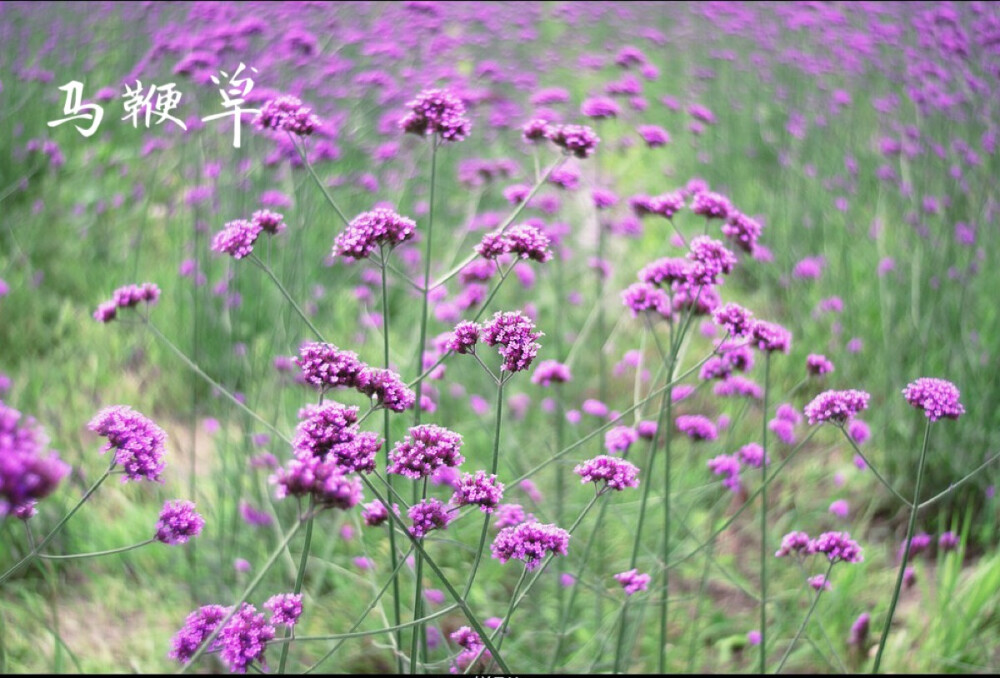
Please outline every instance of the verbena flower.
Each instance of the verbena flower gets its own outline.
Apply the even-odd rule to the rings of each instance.
[[[502,500],[504,489],[504,485],[498,481],[495,474],[488,475],[482,469],[473,474],[464,474],[451,502],[457,506],[468,505],[476,505],[483,512],[489,514],[493,513]]]
[[[741,463],[752,468],[760,468],[763,463],[770,464],[770,460],[769,455],[765,460],[765,454],[763,449],[758,443],[750,443],[743,446],[738,450],[737,455]]]
[[[735,256],[722,243],[707,236],[697,236],[690,242],[690,250],[686,257],[691,263],[687,271],[690,284],[695,285],[717,285],[720,281],[719,276],[729,274],[735,266],[737,261]]]
[[[525,512],[522,505],[518,504],[502,504],[497,507],[494,524],[496,528],[501,529],[514,526],[526,522],[534,522],[534,515]]]
[[[357,386],[358,375],[366,366],[353,351],[339,349],[336,345],[319,342],[307,342],[300,345],[299,356],[294,359],[294,363],[299,366],[303,379],[309,384],[323,391],[335,387],[352,388]]]
[[[238,260],[248,256],[253,250],[253,246],[263,229],[260,225],[245,219],[238,219],[226,223],[223,229],[214,235],[211,245],[212,251],[229,255]]]
[[[530,571],[537,568],[547,553],[555,555],[567,555],[570,534],[565,530],[552,524],[543,524],[536,522],[529,522],[502,529],[491,545],[492,556],[503,563],[515,558],[523,561],[526,569]]]
[[[657,259],[639,270],[638,277],[641,282],[660,287],[669,287],[672,283],[685,282],[688,278],[688,270],[691,264],[688,260],[681,258],[668,258]]]
[[[555,145],[578,158],[586,158],[593,154],[601,140],[590,127],[578,125],[556,125],[551,128],[549,138]]]
[[[597,483],[604,481],[604,486],[599,491],[609,490],[622,491],[628,488],[638,487],[639,481],[637,477],[639,469],[633,464],[625,460],[605,455],[600,455],[576,466],[573,471],[581,477],[581,483]]]
[[[943,552],[951,551],[957,549],[960,543],[959,537],[953,532],[948,531],[941,534],[938,541],[938,547]]]
[[[469,321],[464,321],[456,325],[445,345],[446,350],[453,351],[462,354],[466,354],[474,352],[475,347],[479,340],[481,329],[477,323]]]
[[[190,660],[204,642],[216,629],[229,612],[229,608],[218,605],[205,605],[188,615],[182,627],[173,637],[171,641],[171,649],[168,656],[183,664]],[[216,650],[220,647],[221,642],[218,636],[209,649]]]
[[[611,428],[605,435],[604,445],[609,454],[623,454],[628,451],[632,444],[636,442],[639,438],[639,434],[637,430],[629,426],[622,425]]]
[[[386,369],[366,367],[358,375],[357,386],[358,390],[367,395],[376,399],[379,405],[395,412],[401,412],[411,408],[415,404],[416,396],[412,389],[405,385],[398,374]]]
[[[387,208],[377,208],[371,211],[360,214],[351,221],[345,230],[335,238],[333,254],[358,260],[370,257],[375,250],[383,246],[391,248],[409,240],[415,235],[416,223]]]
[[[413,525],[409,528],[409,532],[416,538],[423,538],[429,531],[446,528],[451,519],[449,512],[443,503],[436,499],[429,498],[411,506],[408,512],[409,518],[413,521]]]
[[[297,622],[303,611],[302,600],[303,594],[284,593],[275,595],[268,599],[264,604],[264,608],[271,611],[272,615],[269,623],[274,626],[283,625],[289,628],[293,628]]]
[[[293,457],[270,477],[270,481],[277,486],[276,497],[282,499],[289,495],[298,497],[311,496],[322,508],[338,508],[345,511],[358,504],[362,499],[361,480],[355,475],[351,475],[334,459],[329,456]]]
[[[416,98],[405,105],[411,110],[399,123],[404,132],[420,135],[438,135],[442,142],[452,142],[464,140],[471,132],[471,122],[466,116],[466,108],[464,103],[450,91],[445,89],[428,89],[419,93]]]
[[[810,425],[828,421],[837,424],[843,424],[868,407],[870,396],[867,392],[856,390],[835,391],[830,389],[816,396],[804,409]]]
[[[787,330],[779,325],[764,321],[758,320],[754,322],[751,333],[753,340],[756,344],[759,350],[767,352],[773,352],[777,351],[788,353],[791,341],[791,333]]]
[[[258,613],[255,607],[248,603],[243,603],[238,611],[226,624],[217,636],[220,649],[220,658],[229,665],[229,671],[237,673],[246,673],[248,666],[256,663],[266,667],[265,654],[267,647],[267,642],[274,639],[276,632],[274,627],[267,623],[263,613]]]
[[[51,494],[70,471],[70,466],[61,461],[57,453],[47,449],[49,441],[42,427],[31,417],[24,417],[22,413],[0,401],[0,520],[11,514],[25,520],[35,514],[34,504],[39,500]]]
[[[321,120],[311,112],[311,108],[302,105],[301,100],[294,96],[286,95],[266,101],[254,119],[252,124],[261,129],[283,131],[302,136],[312,135],[322,124]]]
[[[637,317],[643,313],[655,313],[665,318],[670,318],[672,313],[670,297],[665,291],[648,283],[638,282],[631,285],[622,292],[622,302],[630,311],[633,317]]]
[[[550,386],[554,383],[565,383],[571,381],[572,377],[570,369],[564,364],[554,360],[546,360],[539,363],[531,377],[531,381],[544,387]]]
[[[160,290],[155,284],[146,282],[139,285],[131,284],[116,289],[112,295],[112,299],[99,305],[93,316],[97,321],[106,323],[116,318],[118,309],[133,308],[140,303],[145,303],[152,306],[159,300]]]
[[[530,143],[534,143],[548,139],[551,129],[547,120],[536,118],[529,121],[522,126],[522,136],[524,140]]]
[[[845,532],[825,532],[808,543],[806,553],[820,553],[825,555],[829,561],[834,563],[839,562],[858,563],[863,561],[862,551],[859,545],[851,539],[849,534]]]
[[[787,556],[793,553],[807,553],[811,542],[808,534],[800,531],[794,531],[785,535],[782,540],[780,549],[775,554],[776,557],[782,557]]]
[[[481,662],[487,661],[491,656],[478,634],[468,626],[463,626],[450,634],[449,638],[463,649],[455,658],[454,664],[451,668],[451,674],[466,670],[471,663],[478,655]]]
[[[752,332],[754,320],[752,312],[737,304],[733,303],[727,303],[713,313],[713,319],[716,324],[726,329],[729,334],[734,337],[746,337]]]
[[[402,441],[397,442],[389,457],[388,473],[393,473],[416,479],[427,477],[442,466],[457,467],[465,460],[460,453],[462,442],[462,435],[431,423],[410,428],[409,433]]]
[[[808,581],[809,586],[815,590],[825,589],[826,590],[832,590],[832,586],[824,574],[820,574],[808,578],[807,583]]]
[[[923,411],[926,417],[931,421],[936,421],[941,418],[958,419],[965,411],[964,406],[959,402],[960,392],[954,384],[946,380],[937,378],[920,378],[910,384],[903,390],[903,394],[908,403],[914,407]]]
[[[859,615],[859,616],[851,626],[850,633],[848,640],[848,644],[861,648],[866,645],[870,627],[870,615],[867,611]]]
[[[542,347],[535,341],[544,334],[536,331],[534,323],[519,311],[512,312],[497,312],[489,322],[484,325],[481,338],[489,346],[497,346],[503,361],[502,369],[511,372],[521,371],[529,368],[538,351]]]
[[[834,366],[832,362],[824,356],[819,354],[808,354],[806,364],[808,374],[815,376],[826,374],[834,371]]]
[[[378,526],[389,520],[389,512],[386,506],[378,499],[363,506],[362,514],[362,518],[365,524],[371,527]],[[398,517],[399,513],[399,508],[397,504],[393,504],[393,511]]]
[[[748,397],[754,399],[761,399],[763,395],[763,389],[754,381],[746,377],[739,375],[732,375],[717,383],[713,391],[717,396],[724,397]]]
[[[650,574],[640,573],[634,568],[630,570],[616,574],[613,576],[622,586],[626,595],[630,596],[638,592],[647,590],[648,585],[651,579]]]
[[[653,125],[641,125],[637,130],[640,136],[649,148],[655,148],[667,145],[671,141],[669,133],[661,127]]]
[[[115,450],[115,465],[121,465],[124,471],[122,482],[144,480],[162,483],[161,476],[164,467],[163,456],[167,434],[146,417],[127,406],[119,405],[103,409],[89,422],[88,428],[101,436],[108,438],[108,442],[101,451]]]
[[[706,417],[699,415],[682,415],[677,417],[675,422],[678,429],[694,441],[711,440],[717,438],[718,432],[714,423]]]
[[[595,119],[605,119],[617,117],[621,110],[617,103],[612,99],[605,97],[592,97],[585,100],[581,106],[581,113],[585,116]]]
[[[170,545],[184,544],[190,539],[199,535],[204,527],[205,522],[201,515],[196,512],[194,502],[182,500],[166,501],[160,514],[156,527],[155,537],[158,541]]]
[[[736,210],[731,210],[721,229],[723,234],[735,245],[748,254],[752,254],[763,229],[760,223]]]
[[[733,209],[731,203],[725,196],[707,191],[703,191],[695,194],[691,204],[691,209],[693,213],[711,219],[726,219]]]

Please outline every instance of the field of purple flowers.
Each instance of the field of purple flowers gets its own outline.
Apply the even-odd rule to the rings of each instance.
[[[451,3],[415,1],[392,3],[0,3],[0,186],[0,672],[466,673],[923,672],[990,673],[1000,670],[1000,510],[994,490],[1000,471],[999,193],[1000,3]]]

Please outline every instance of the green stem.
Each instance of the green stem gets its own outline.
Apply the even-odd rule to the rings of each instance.
[[[899,568],[894,591],[890,604],[888,615],[884,626],[874,664],[873,675],[878,673],[892,620],[900,594],[906,566],[908,561],[916,520],[916,516],[919,506],[919,497],[931,425],[929,417],[926,423],[918,469],[914,497],[911,508],[903,556]]]
[[[783,656],[774,674],[780,673],[795,646],[805,629],[817,605],[822,594],[826,587],[825,582],[828,581],[834,562],[831,561],[824,578],[824,584],[819,588],[811,606],[791,643]]]
[[[293,140],[293,142],[303,162],[316,184],[320,189],[327,201],[341,219],[345,226],[349,226],[350,222],[334,200],[320,180],[308,159],[304,150]]]
[[[852,446],[857,454],[861,457],[877,478],[888,490],[908,507],[912,508],[911,502],[905,498],[896,490],[892,486],[880,473],[877,468],[873,465],[860,449],[859,447],[843,426],[838,426],[844,436]]]
[[[661,410],[656,435],[663,429],[665,437],[664,508],[664,526],[662,554],[662,562],[666,565],[670,550],[671,512],[670,498],[671,494],[672,470],[671,442],[673,437],[672,414],[672,391],[666,391],[661,402]],[[660,609],[660,634],[658,652],[658,669],[660,673],[666,672],[666,648],[668,640],[669,590],[669,568],[664,567],[662,575]],[[669,370],[668,381],[671,381],[676,359],[676,347],[671,358],[671,364]]]
[[[339,634],[333,634],[318,636],[302,636],[272,640],[269,644],[287,644],[291,641],[310,641],[341,640],[373,636],[393,632],[423,624],[431,620],[444,616],[461,606],[458,604],[453,604],[445,607],[424,617],[397,625],[369,631],[354,632]]]
[[[274,283],[282,294],[320,342],[326,343],[323,336],[308,317],[274,273],[269,266],[253,253],[250,253],[250,260],[259,268],[264,271],[267,275]]]
[[[315,501],[311,501],[309,511],[310,517],[307,521],[303,549],[296,577],[293,593],[297,595],[301,592],[311,544],[314,521],[312,514],[312,510],[315,505]],[[283,643],[277,674],[282,675],[284,674],[288,653],[290,646],[290,642]],[[285,637],[287,638],[291,632],[291,629],[285,629]]]
[[[770,351],[765,356],[765,380],[763,394],[762,458],[761,467],[761,511],[760,534],[760,587],[761,591],[760,610],[760,651],[759,674],[766,674],[766,633],[767,583],[766,579],[767,547],[767,457],[768,405],[770,366]]]
[[[156,541],[155,537],[139,543],[113,549],[95,552],[82,553],[78,554],[60,555],[38,553],[37,557],[50,560],[63,560],[80,559],[128,552],[150,544]]]

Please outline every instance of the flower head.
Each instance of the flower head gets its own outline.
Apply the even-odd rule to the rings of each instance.
[[[457,467],[465,460],[460,453],[462,442],[462,435],[431,423],[411,428],[405,438],[397,443],[390,455],[387,472],[417,479],[429,476],[442,466]]]
[[[121,464],[125,473],[121,482],[143,480],[162,482],[160,476],[164,468],[163,456],[166,437],[166,433],[146,417],[127,406],[113,406],[102,410],[89,422],[88,427],[99,435],[108,438],[108,443],[102,448],[102,452],[115,449],[115,464]]]
[[[807,533],[798,531],[794,531],[785,535],[782,540],[780,549],[775,554],[776,557],[783,557],[793,553],[802,553],[807,552],[810,544],[810,539]]]
[[[389,512],[386,506],[380,500],[378,500],[365,504],[362,511],[362,517],[365,525],[372,527],[380,525],[389,520]],[[399,513],[399,508],[397,504],[393,504],[393,511],[398,517]]]
[[[452,351],[462,354],[472,353],[479,340],[481,328],[476,322],[464,321],[456,325],[453,332],[446,343],[446,349]]]
[[[169,545],[185,544],[189,539],[199,535],[205,524],[204,518],[196,512],[194,502],[181,500],[166,502],[160,514],[156,527],[155,539]]]
[[[414,406],[416,398],[415,392],[403,383],[398,374],[390,370],[378,368],[365,367],[358,375],[357,386],[358,390],[367,395],[376,399],[379,405],[395,412],[402,412]]]
[[[736,257],[722,243],[707,236],[697,236],[691,241],[690,248],[687,258],[691,264],[688,270],[688,279],[691,285],[717,285],[720,281],[718,276],[730,273],[736,265]]]
[[[622,586],[626,595],[630,596],[637,592],[646,590],[651,579],[650,574],[640,573],[634,568],[630,570],[616,574],[613,576]]]
[[[630,488],[638,487],[639,481],[637,477],[639,469],[633,464],[625,460],[605,455],[600,455],[575,467],[574,472],[581,477],[581,484],[590,482],[597,483],[604,481],[604,485],[599,492],[607,489],[621,491]]]
[[[464,103],[450,91],[445,89],[428,89],[419,93],[416,98],[405,105],[411,110],[399,123],[405,132],[420,135],[437,134],[443,143],[465,140],[471,130],[471,122],[466,116],[466,108]]]
[[[377,208],[371,211],[360,214],[351,221],[345,230],[335,238],[333,254],[358,260],[368,258],[379,246],[394,247],[412,238],[415,233],[416,225],[414,221],[386,208]]]
[[[548,387],[554,383],[565,383],[571,381],[572,375],[568,367],[564,364],[554,360],[546,360],[539,363],[531,377],[532,383],[538,384],[544,387]]]
[[[485,471],[480,470],[473,474],[464,474],[452,500],[455,505],[477,505],[482,512],[489,514],[493,513],[502,500],[504,489],[504,485],[498,481],[495,474],[487,475]]]
[[[243,603],[238,611],[223,628],[218,637],[221,659],[229,664],[229,671],[236,673],[246,673],[247,667],[255,662],[264,665],[267,642],[275,637],[275,628],[266,622],[264,613],[258,613],[255,607],[248,603]]]
[[[543,524],[536,522],[527,522],[502,529],[491,545],[492,556],[504,563],[513,558],[522,560],[527,570],[531,571],[538,567],[547,553],[558,555],[566,555],[570,538],[570,534],[565,530],[552,524]]]
[[[753,325],[753,313],[738,304],[732,303],[728,303],[715,311],[713,314],[713,319],[715,323],[721,326],[734,337],[745,337],[751,333]]]
[[[0,401],[0,521],[9,514],[24,519],[30,518],[34,513],[34,506],[37,501],[52,493],[70,470],[69,466],[60,460],[57,452],[47,450],[49,441],[42,427],[31,417],[24,417],[22,413]]]
[[[228,613],[230,609],[219,605],[205,605],[188,615],[183,626],[173,637],[171,641],[171,649],[168,656],[183,664],[189,661],[208,637],[213,633]],[[217,636],[210,649],[214,650],[219,648],[221,642]]]
[[[264,604],[264,608],[272,612],[270,623],[273,626],[284,625],[290,628],[294,627],[303,611],[302,602],[303,594],[284,593],[275,595],[268,599]]]
[[[869,406],[870,395],[866,392],[857,390],[834,391],[830,390],[822,393],[815,397],[804,409],[810,425],[828,421],[838,424],[844,424]]]
[[[555,145],[578,158],[586,158],[593,154],[601,140],[590,127],[578,125],[558,125],[551,128],[549,138]]]
[[[253,246],[263,229],[259,224],[243,219],[238,219],[226,223],[223,229],[214,235],[211,246],[212,251],[227,254],[238,260],[247,256],[253,251]]]
[[[786,353],[790,350],[791,333],[787,330],[779,325],[764,321],[758,320],[754,322],[751,332],[753,339],[759,350],[767,352],[773,352],[778,351]]]
[[[819,354],[808,354],[806,364],[808,374],[815,376],[826,374],[834,370],[834,366],[832,362],[824,356]]]
[[[287,132],[301,136],[307,136],[313,134],[322,124],[321,120],[311,112],[311,108],[304,106],[299,98],[289,95],[285,95],[266,101],[254,119],[252,124],[261,129]]]
[[[957,419],[966,412],[963,406],[959,401],[960,392],[954,384],[946,380],[937,378],[920,378],[910,384],[903,390],[903,394],[908,403],[914,407],[923,411],[926,417],[931,421],[936,421],[941,418]]]
[[[354,352],[340,349],[332,344],[317,342],[307,342],[300,345],[299,356],[294,359],[294,363],[299,366],[302,376],[307,383],[323,391],[337,387],[356,388],[359,373],[366,367]]]
[[[699,415],[681,415],[676,418],[676,424],[678,429],[695,441],[708,440],[714,440],[718,434],[715,424],[709,418]]]
[[[639,433],[634,427],[623,425],[613,427],[606,432],[604,444],[609,454],[624,454],[639,438]]]
[[[434,529],[445,529],[452,518],[444,504],[436,499],[430,498],[413,505],[408,511],[408,515],[414,524],[409,528],[409,532],[416,538],[421,538]]]
[[[498,346],[500,355],[503,359],[502,369],[511,372],[521,371],[529,368],[538,351],[542,347],[535,341],[544,334],[536,331],[534,322],[517,310],[513,312],[497,312],[483,328],[482,339],[489,346]]]
[[[851,539],[849,534],[845,532],[827,532],[810,541],[806,549],[806,553],[820,553],[825,555],[830,562],[839,562],[858,563],[863,561],[862,551],[859,545]]]

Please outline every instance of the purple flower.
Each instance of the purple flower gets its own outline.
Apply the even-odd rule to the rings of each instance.
[[[464,321],[456,325],[453,332],[445,345],[446,349],[452,351],[462,354],[474,353],[475,345],[478,343],[481,329],[477,323],[468,321]]]
[[[362,499],[361,480],[356,475],[348,476],[348,472],[331,456],[293,457],[286,466],[280,468],[271,476],[270,481],[277,486],[276,495],[279,500],[287,496],[304,496],[311,495],[316,502],[323,507],[347,510],[358,504]]]
[[[621,112],[619,106],[612,99],[605,97],[593,97],[585,100],[581,106],[581,113],[585,116],[595,119],[602,119],[615,118]]]
[[[758,320],[754,322],[751,332],[753,339],[759,350],[767,352],[782,351],[780,352],[788,353],[791,341],[791,333],[787,330],[779,325],[764,321]]]
[[[529,522],[502,529],[491,545],[492,556],[504,564],[514,557],[524,562],[526,570],[530,571],[537,568],[547,553],[555,555],[567,555],[570,534],[565,530],[552,524],[541,524],[537,522]]]
[[[807,533],[798,531],[794,531],[787,534],[783,537],[780,548],[775,554],[776,557],[784,557],[792,553],[800,553],[807,552],[811,542]]]
[[[713,319],[716,324],[722,326],[732,337],[745,337],[749,335],[753,328],[753,313],[738,304],[732,303],[727,303],[726,305],[716,310],[713,314]]]
[[[333,254],[358,260],[367,258],[378,248],[385,246],[392,248],[412,238],[415,233],[416,225],[414,221],[385,208],[377,208],[371,211],[362,213],[353,219],[344,231],[335,238]]]
[[[957,549],[960,543],[959,537],[953,532],[949,531],[941,534],[938,541],[938,546],[941,552],[951,551]]]
[[[451,517],[445,505],[437,499],[429,498],[411,506],[408,512],[409,518],[413,521],[413,525],[409,528],[409,532],[416,538],[422,538],[429,532],[436,529],[445,529],[450,521]]]
[[[264,608],[272,612],[270,623],[273,626],[284,625],[290,628],[294,627],[302,613],[302,594],[285,593],[275,595],[268,599],[264,604]]]
[[[715,424],[709,418],[699,415],[682,415],[677,417],[675,422],[678,429],[694,441],[713,440],[717,438],[718,433]]]
[[[444,143],[464,140],[471,132],[471,123],[467,117],[464,103],[447,89],[428,89],[419,93],[416,98],[405,105],[411,110],[400,122],[400,126],[405,132],[420,135],[437,134]]]
[[[542,263],[549,261],[552,257],[552,253],[549,247],[551,240],[542,230],[531,224],[526,223],[516,225],[503,232],[498,231],[486,234],[475,248],[476,252],[486,259],[493,260],[504,254],[511,253],[522,259],[529,259]]]
[[[554,360],[547,360],[539,363],[534,372],[531,378],[532,383],[538,384],[544,387],[550,386],[554,383],[564,383],[569,382],[572,378],[569,368],[564,364]]]
[[[497,480],[496,475],[487,475],[485,471],[479,470],[474,474],[464,474],[451,502],[457,506],[468,505],[477,505],[482,512],[489,514],[493,513],[503,498],[504,485]]]
[[[551,131],[548,121],[544,119],[533,119],[522,125],[522,137],[526,142],[533,143],[547,139]]]
[[[834,366],[832,362],[824,356],[819,354],[808,354],[806,364],[808,374],[814,376],[822,375],[834,371]]]
[[[238,260],[247,256],[253,251],[253,246],[263,229],[259,224],[243,219],[238,219],[226,223],[223,229],[214,236],[211,245],[212,251],[227,254]]]
[[[830,513],[840,518],[847,518],[849,511],[849,505],[846,500],[840,499],[842,500],[837,500],[831,503],[828,510]]]
[[[308,405],[299,412],[300,423],[298,424],[293,444],[298,455],[327,457],[339,464],[344,472],[372,472],[375,467],[375,456],[383,444],[376,434],[368,432],[360,432],[356,424],[358,408],[345,406],[334,402],[329,402],[322,405]]]
[[[322,121],[315,115],[311,113],[311,108],[303,106],[301,100],[291,95],[286,95],[265,102],[254,119],[253,124],[260,129],[289,132],[301,136],[309,136],[322,126]]]
[[[903,390],[903,394],[908,403],[918,409],[923,410],[926,417],[931,421],[936,421],[941,418],[957,419],[966,412],[963,406],[959,401],[960,392],[954,384],[946,380],[937,378],[920,378],[910,384]]]
[[[512,312],[497,312],[489,323],[484,325],[482,339],[489,346],[499,346],[498,352],[503,359],[502,370],[513,372],[521,371],[529,368],[538,351],[541,347],[535,340],[544,335],[536,330],[534,323],[519,311]]]
[[[747,633],[747,642],[752,645],[759,645],[762,639],[761,634],[759,630],[752,630]]]
[[[713,390],[714,394],[721,397],[746,397],[754,399],[761,399],[763,395],[763,391],[759,384],[748,378],[738,375],[730,375],[715,385]]]
[[[715,457],[707,462],[708,467],[714,475],[719,475],[724,476],[723,485],[734,492],[738,491],[740,487],[740,463],[735,455],[727,455],[723,454]]]
[[[850,633],[848,640],[848,644],[861,648],[865,645],[869,633],[870,625],[870,614],[864,611],[851,626]]]
[[[379,405],[395,412],[401,412],[411,408],[415,404],[416,396],[414,392],[404,384],[398,374],[386,369],[366,367],[359,373],[357,387],[360,392],[376,399]]]
[[[252,604],[243,603],[239,610],[222,629],[218,636],[218,643],[222,660],[229,664],[229,671],[236,673],[246,673],[247,667],[255,662],[264,665],[267,642],[275,638],[275,628],[265,621],[265,615],[258,612]]]
[[[586,399],[582,405],[582,410],[587,414],[596,417],[602,418],[607,416],[609,412],[608,406],[600,400],[592,399]]]
[[[460,453],[462,442],[462,436],[442,427],[430,424],[411,427],[405,438],[397,443],[389,457],[388,473],[398,474],[415,479],[427,477],[442,466],[457,467],[465,460]]]
[[[61,461],[57,453],[46,449],[49,441],[42,427],[31,417],[23,417],[22,413],[0,401],[0,521],[9,514],[24,519],[30,518],[34,513],[34,506],[37,501],[52,493],[70,470],[70,466]]]
[[[763,463],[770,464],[770,460],[769,456],[765,459],[764,449],[758,443],[749,443],[738,450],[737,455],[741,463],[752,468],[760,468]]]
[[[621,425],[611,428],[605,435],[604,445],[609,454],[624,454],[639,438],[638,432],[630,426]]]
[[[115,464],[122,465],[125,473],[121,482],[143,480],[162,482],[160,476],[164,468],[163,455],[167,434],[146,417],[127,406],[118,406],[102,409],[89,423],[87,428],[108,439],[108,443],[101,449],[102,453],[115,448]]]
[[[177,545],[186,543],[189,539],[199,535],[205,524],[204,519],[195,510],[195,505],[192,501],[177,500],[166,502],[160,514],[156,527],[155,539],[167,545]]]
[[[590,127],[578,125],[558,125],[551,128],[549,138],[555,145],[578,158],[586,158],[593,154],[601,140]]]
[[[669,295],[663,290],[642,281],[631,285],[622,292],[623,304],[630,310],[633,317],[637,317],[642,313],[647,312],[656,313],[668,319],[671,315],[671,305]]]
[[[317,342],[307,342],[300,345],[299,356],[294,359],[294,363],[299,366],[303,378],[306,382],[322,391],[337,387],[356,388],[359,373],[366,367],[354,352],[339,349],[333,344]]]
[[[218,605],[205,605],[188,615],[182,628],[173,637],[171,641],[171,649],[168,656],[183,664],[189,661],[208,637],[212,634],[229,612],[229,608]],[[210,649],[215,650],[220,647],[221,642],[217,636]]]
[[[643,125],[638,127],[637,131],[649,148],[656,148],[669,144],[671,140],[669,134],[662,127],[651,125]]]
[[[711,219],[726,219],[733,210],[731,203],[725,196],[707,191],[697,192],[691,202],[691,209],[693,213]]]
[[[865,422],[859,419],[852,419],[847,426],[848,435],[859,445],[867,441],[870,437],[870,429]]]
[[[810,540],[806,550],[808,554],[819,553],[824,554],[831,563],[839,562],[858,563],[863,561],[862,551],[859,545],[851,539],[849,534],[845,532],[827,532],[814,539]]]
[[[835,391],[830,389],[816,396],[804,409],[810,425],[828,421],[842,425],[868,407],[870,396],[867,392],[856,390]]]
[[[606,455],[600,455],[575,467],[573,472],[581,476],[581,483],[605,481],[605,485],[598,492],[602,492],[608,489],[622,491],[628,488],[638,487],[639,483],[637,476],[639,469],[630,462]]]
[[[118,288],[113,292],[111,300],[100,304],[93,316],[99,322],[108,322],[116,317],[118,309],[133,308],[140,303],[154,304],[159,300],[160,290],[155,284],[146,282],[139,285],[131,284]]]
[[[693,285],[715,285],[720,283],[719,276],[729,274],[733,269],[737,261],[735,255],[724,247],[722,243],[707,236],[697,236],[690,242],[690,250],[686,258],[692,263],[688,269],[688,280]]]
[[[738,211],[733,209],[724,223],[721,230],[724,235],[738,247],[748,254],[752,254],[755,246],[763,230],[760,223]]]
[[[651,579],[650,574],[640,573],[634,568],[630,570],[616,574],[613,576],[622,586],[626,595],[630,596],[637,592],[646,590]]]
[[[523,507],[519,504],[502,504],[497,507],[495,525],[499,529],[514,526],[526,522],[534,522],[534,515],[524,512]]]
[[[821,277],[826,260],[822,257],[806,257],[795,265],[792,272],[793,277],[800,279],[817,279]]]
[[[239,503],[239,508],[241,516],[246,523],[253,526],[262,527],[270,526],[273,522],[271,515],[266,512],[257,509],[247,501],[244,500]]]
[[[378,499],[363,506],[362,515],[363,520],[367,526],[374,527],[382,524],[389,520],[389,512],[385,505]],[[393,504],[393,511],[398,517],[399,513],[399,508],[397,504]]]
[[[809,586],[815,590],[825,589],[826,590],[832,590],[832,586],[824,574],[820,574],[808,578],[807,583],[808,581]]]

